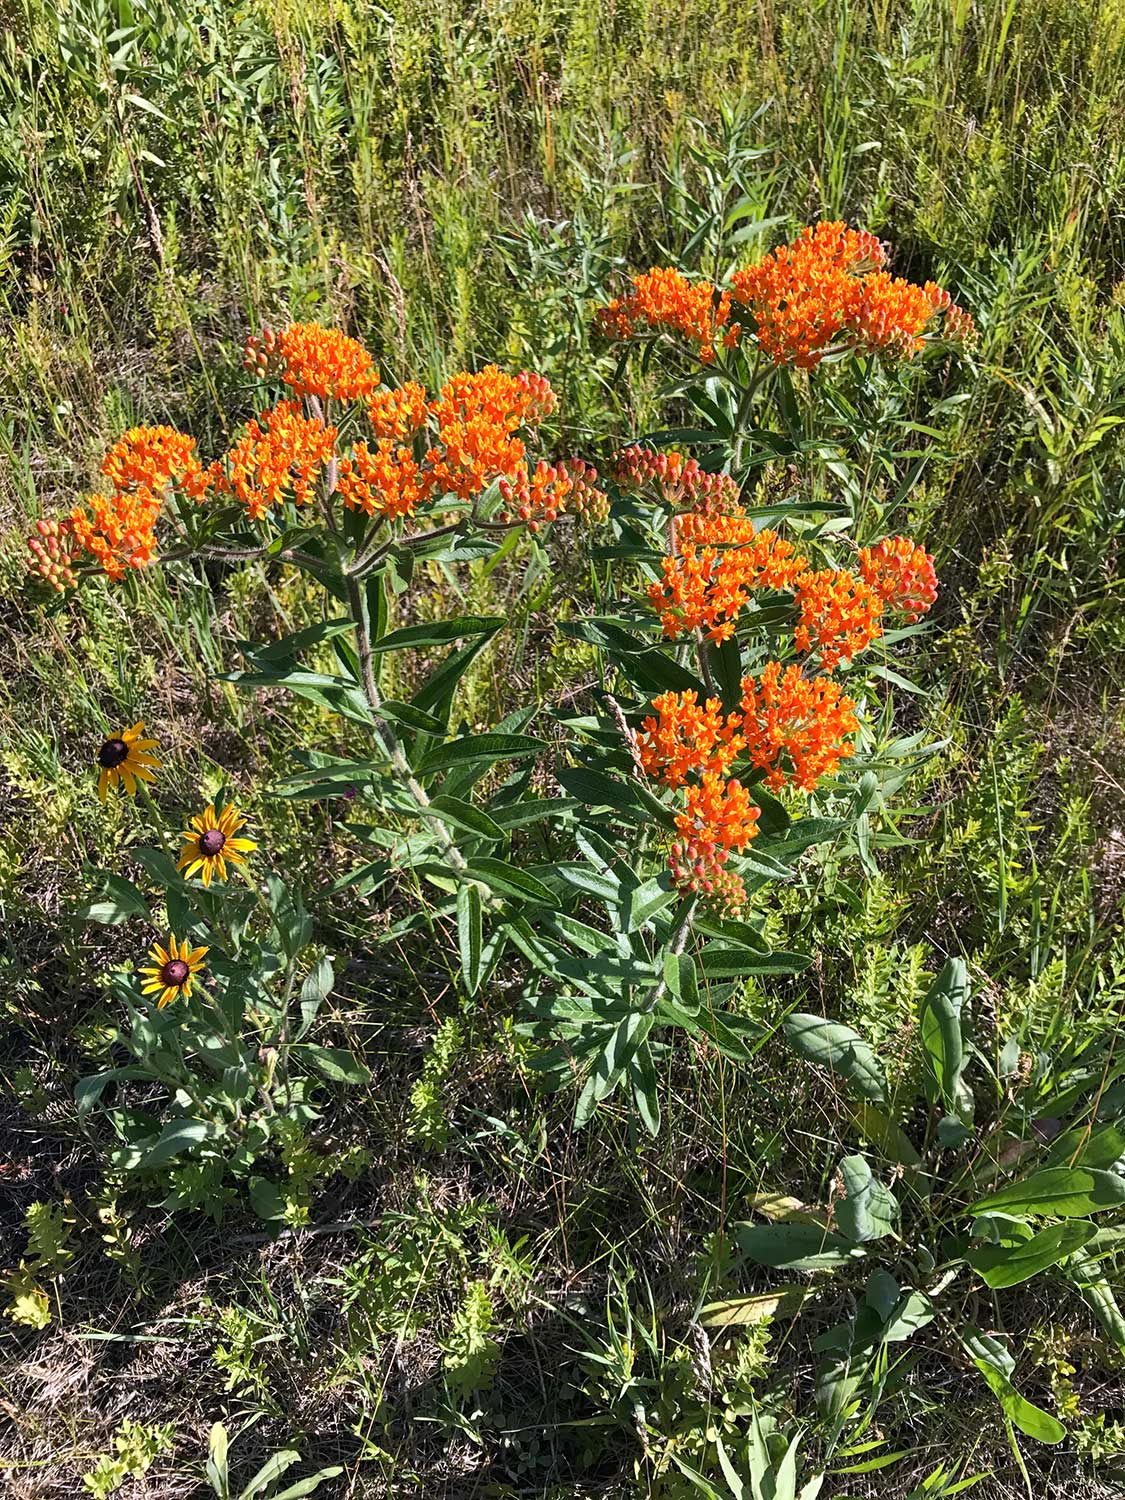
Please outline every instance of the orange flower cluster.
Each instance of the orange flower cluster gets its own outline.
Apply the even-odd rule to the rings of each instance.
[[[217,491],[232,494],[248,509],[251,519],[260,520],[271,506],[291,493],[297,504],[309,504],[316,479],[332,458],[337,434],[335,427],[328,427],[318,418],[306,417],[297,402],[285,401],[248,423],[243,434],[227,456],[226,469],[219,463],[212,465],[212,474]]]
[[[401,440],[419,430],[425,422],[427,414],[426,392],[422,386],[414,382],[407,382],[402,387],[379,390],[372,397],[368,405],[368,414],[377,438]]]
[[[929,281],[923,288],[890,275],[885,268],[886,252],[874,235],[849,228],[841,222],[823,222],[802,229],[793,244],[781,246],[755,265],[732,276],[733,299],[749,313],[759,345],[777,364],[813,369],[837,340],[845,347],[907,359],[924,346],[923,333],[936,317],[945,314],[945,337],[966,340],[973,334],[972,319],[952,303],[948,293]]]
[[[688,512],[676,520],[679,551],[662,559],[663,578],[648,585],[649,602],[660,614],[664,635],[675,640],[681,633],[703,628],[709,640],[722,643],[733,635],[735,619],[757,589],[790,589],[809,564],[790,542],[768,529],[756,533],[750,520],[744,516],[709,516]]]
[[[783,756],[791,763],[793,782],[803,790],[811,792],[821,777],[834,772],[841,760],[855,753],[846,738],[858,729],[853,700],[844,695],[838,683],[828,677],[805,679],[795,664],[783,669],[779,662],[769,662],[756,679],[750,675],[742,680],[740,729],[748,759],[755,768],[766,772],[766,785],[779,791],[787,779]]]
[[[534,425],[547,416],[557,400],[547,380],[528,371],[514,377],[491,365],[476,374],[459,373],[446,383],[429,409],[437,424],[437,443],[428,450],[426,461],[438,491],[468,499],[484,490],[491,481],[505,475],[513,479],[524,462],[525,444],[515,435],[521,425]]]
[[[730,851],[743,851],[756,835],[760,811],[751,801],[748,793],[737,779],[725,779],[713,771],[704,771],[698,784],[688,786],[684,809],[675,819],[679,839],[671,846],[669,862],[673,883],[682,890],[695,891],[726,911],[736,911],[744,904],[746,897],[745,885],[737,874],[726,867]]]
[[[696,691],[667,692],[655,698],[634,744],[641,769],[673,789],[685,787],[683,809],[674,819],[678,837],[669,852],[672,881],[681,889],[695,891],[727,910],[736,910],[746,898],[740,877],[726,866],[730,852],[741,852],[756,835],[759,812],[742,783],[728,773],[742,754],[764,775],[767,786],[779,791],[790,777],[799,788],[812,792],[820,778],[831,773],[854,751],[847,738],[859,728],[852,701],[832,678],[805,679],[798,667],[771,662],[757,676],[743,678],[739,711],[725,713],[717,697],[700,703]]]
[[[351,456],[339,460],[336,488],[346,507],[363,511],[370,516],[380,515],[393,518],[409,515],[429,498],[432,488],[431,478],[421,470],[410,449],[399,445],[388,438],[379,441],[373,452],[364,441],[355,443]]]
[[[186,495],[199,501],[206,492],[211,478],[199,463],[193,438],[166,426],[130,428],[113,446],[102,461],[101,471],[114,487],[109,495],[93,494],[72,509],[66,521],[54,524],[60,528],[46,548],[46,560],[57,568],[57,581],[75,581],[69,565],[83,551],[113,580],[120,581],[128,569],[149,565],[156,553],[155,524],[169,486],[175,483]],[[51,581],[32,538],[28,546],[38,562],[31,565]],[[66,571],[58,567],[61,558],[52,555],[51,548],[68,553]]]
[[[831,672],[840,661],[850,662],[853,656],[882,635],[883,600],[864,579],[846,570],[826,569],[802,573],[796,580],[797,625],[793,635],[798,649],[806,653],[818,651],[823,668]]]
[[[701,705],[693,689],[680,693],[666,692],[651,700],[655,716],[646,717],[636,741],[637,756],[644,771],[673,788],[681,786],[690,774],[710,771],[724,775],[746,743],[738,732],[738,715],[724,715],[718,698],[709,698]]]
[[[115,489],[109,496],[94,494],[71,510],[69,519],[76,547],[90,555],[112,581],[123,580],[128,568],[142,568],[152,562],[156,551],[155,525],[163,500],[149,488],[143,487],[133,491]]]
[[[615,299],[595,313],[595,327],[606,337],[622,340],[635,336],[639,324],[655,330],[677,334],[689,343],[698,346],[700,360],[706,364],[714,361],[716,342],[721,338],[727,347],[738,341],[738,326],[728,327],[731,307],[731,293],[719,291],[708,281],[692,283],[680,271],[670,268],[655,268],[633,278],[633,291],[625,299]]]
[[[309,396],[322,400],[334,399],[348,401],[370,397],[380,381],[371,356],[361,344],[338,330],[325,328],[315,322],[292,324],[279,331],[266,328],[260,338],[252,337],[247,342],[244,365],[253,372],[263,375],[276,374],[298,397]]]
[[[39,577],[57,592],[62,593],[77,582],[74,567],[76,560],[76,545],[72,522],[67,519],[61,521],[41,519],[36,523],[36,534],[28,539],[29,556],[27,560],[28,573]]]
[[[507,509],[500,519],[511,524],[513,516],[525,523],[532,532],[538,531],[543,523],[551,523],[568,510],[591,524],[603,521],[608,515],[608,497],[597,486],[597,471],[580,459],[571,458],[551,466],[541,460],[532,472],[522,465],[514,476],[502,476],[497,487]]]
[[[118,491],[147,490],[160,498],[170,483],[177,483],[186,495],[199,501],[208,487],[208,478],[196,455],[195,439],[166,426],[130,428],[110,449],[101,465],[101,472]]]
[[[677,508],[688,508],[706,514],[733,514],[739,512],[739,485],[729,474],[704,472],[694,458],[685,458],[677,452],[661,452],[634,445],[622,450],[615,462],[615,477],[621,486],[638,489],[652,483],[666,503]]]
[[[887,609],[903,614],[912,624],[929,611],[937,597],[937,579],[932,556],[910,538],[900,536],[881,540],[874,547],[860,549],[858,554],[862,579],[880,598]]]

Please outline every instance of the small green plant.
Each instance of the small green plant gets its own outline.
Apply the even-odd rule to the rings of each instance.
[[[211,1428],[208,1457],[205,1469],[206,1478],[218,1500],[294,1500],[314,1493],[322,1483],[341,1474],[344,1470],[338,1465],[327,1466],[283,1488],[278,1488],[289,1469],[300,1461],[300,1453],[293,1449],[283,1449],[272,1455],[245,1483],[236,1488],[230,1473],[228,1458],[229,1443],[227,1431],[223,1424],[217,1423]]]
[[[169,1425],[145,1425],[126,1418],[114,1435],[113,1452],[100,1457],[94,1469],[83,1477],[83,1486],[97,1500],[103,1500],[118,1491],[128,1478],[142,1478],[158,1456],[171,1448],[173,1443],[173,1428]]]

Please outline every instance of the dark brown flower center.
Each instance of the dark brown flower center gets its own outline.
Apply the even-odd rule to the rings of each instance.
[[[221,851],[226,841],[226,835],[217,828],[209,828],[201,834],[199,840],[199,846],[202,853],[209,857],[213,857]]]
[[[127,760],[129,752],[128,746],[122,738],[113,738],[104,742],[99,751],[97,758],[100,766],[106,769],[113,769],[118,767]]]
[[[160,977],[164,984],[177,987],[183,984],[189,974],[189,965],[181,959],[171,959],[161,968]]]

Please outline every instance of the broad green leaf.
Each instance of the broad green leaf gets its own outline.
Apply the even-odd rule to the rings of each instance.
[[[428,775],[470,765],[488,766],[498,761],[537,756],[547,748],[544,741],[525,735],[485,733],[452,740],[436,747],[425,756],[419,768],[421,774]]]
[[[853,1259],[862,1258],[865,1252],[842,1237],[813,1225],[801,1223],[779,1223],[763,1225],[744,1222],[734,1225],[733,1237],[741,1253],[756,1263],[774,1268],[806,1271],[838,1267]]]
[[[334,982],[334,969],[330,959],[324,956],[304,979],[300,994],[300,1006],[302,1021],[295,1039],[300,1040],[311,1028],[320,1006],[331,992]]]
[[[550,890],[537,878],[503,860],[479,855],[467,862],[468,873],[501,895],[514,899],[552,907],[557,904]]]
[[[859,1133],[889,1159],[909,1167],[918,1167],[921,1163],[921,1157],[913,1144],[898,1125],[872,1103],[864,1099],[859,1099],[846,1106],[848,1116]]]
[[[307,1044],[303,1044],[298,1050],[322,1076],[332,1082],[355,1084],[366,1082],[371,1078],[370,1070],[347,1050]]]
[[[724,1329],[734,1327],[751,1326],[767,1319],[795,1316],[812,1293],[811,1288],[799,1285],[776,1287],[768,1292],[725,1299],[706,1305],[700,1309],[699,1320],[703,1327]]]
[[[970,1206],[967,1211],[973,1215],[1001,1211],[1014,1214],[1074,1218],[1117,1207],[1125,1202],[1125,1179],[1108,1171],[1078,1167],[1048,1167],[1031,1173],[1027,1178],[1012,1184]]]
[[[733,978],[747,975],[799,973],[808,967],[812,960],[808,955],[784,950],[775,950],[763,953],[744,949],[734,949],[708,943],[699,953],[698,960],[702,972],[712,978]]]
[[[451,822],[468,832],[494,840],[501,840],[505,831],[486,813],[472,804],[452,796],[438,795],[430,799],[430,808],[446,821]]]
[[[962,1012],[969,988],[967,969],[963,959],[954,956],[948,960],[929,988],[920,1005],[920,1026],[922,1041],[941,1097],[950,1111],[968,1125],[972,1116],[972,1101],[961,1083],[965,1059],[961,1025]]]
[[[191,1148],[220,1135],[220,1128],[211,1122],[195,1119],[181,1119],[169,1122],[161,1131],[153,1145],[140,1153],[131,1164],[132,1169],[140,1170],[151,1169],[175,1158]]]
[[[462,972],[467,992],[471,997],[476,994],[481,976],[483,944],[482,903],[479,887],[473,884],[465,884],[458,887],[457,900],[458,941]]]
[[[887,1187],[875,1177],[865,1158],[859,1154],[846,1157],[841,1165],[846,1195],[836,1206],[836,1221],[842,1234],[853,1243],[860,1244],[883,1237],[892,1231],[899,1212],[897,1201]]]
[[[859,1096],[875,1104],[885,1104],[887,1099],[886,1079],[871,1047],[851,1027],[810,1014],[793,1013],[784,1020],[783,1029],[787,1039],[797,1052],[808,1061],[827,1068],[841,1076]]]
[[[997,1289],[1013,1286],[1027,1280],[1082,1248],[1096,1232],[1096,1225],[1088,1220],[1070,1219],[1045,1228],[1031,1238],[1012,1246],[989,1245],[967,1251],[966,1259],[990,1288]]]
[[[383,699],[380,706],[381,716],[410,730],[431,735],[443,736],[447,730],[445,722],[412,703],[404,703],[389,699]]]
[[[373,651],[379,653],[406,648],[414,648],[445,644],[473,635],[493,635],[507,623],[506,617],[461,617],[456,619],[408,626],[392,631],[373,644]]]
[[[139,916],[150,920],[149,908],[140,891],[132,882],[112,872],[100,872],[99,876],[103,889],[103,897],[72,907],[71,914],[76,920],[94,922],[104,925],[117,925],[132,916]]]
[[[1027,1436],[1047,1444],[1058,1444],[1065,1436],[1065,1429],[1053,1416],[1029,1402],[1017,1392],[1009,1379],[985,1359],[974,1358],[974,1363],[992,1390],[1009,1420]]]

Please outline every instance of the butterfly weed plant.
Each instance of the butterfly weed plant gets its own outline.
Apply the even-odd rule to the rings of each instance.
[[[295,799],[348,795],[375,815],[363,831],[375,855],[335,881],[390,900],[401,870],[428,885],[433,901],[415,917],[453,935],[465,995],[477,996],[503,961],[521,971],[531,1063],[549,1086],[575,1088],[578,1123],[620,1089],[651,1133],[660,1129],[660,1073],[681,1038],[745,1061],[771,1032],[739,1005],[744,978],[797,973],[809,956],[771,948],[763,933],[766,891],[816,845],[850,838],[870,863],[871,816],[929,749],[922,736],[894,734],[890,706],[873,689],[894,680],[888,650],[918,631],[938,592],[932,558],[852,482],[864,435],[825,437],[843,410],[833,373],[847,361],[876,383],[932,351],[971,342],[973,324],[941,288],[892,278],[881,242],[839,223],[819,223],[719,287],[668,268],[650,270],[595,314],[596,329],[629,359],[672,361],[667,397],[696,424],[603,445],[599,462],[542,451],[556,396],[543,376],[490,367],[452,376],[439,390],[383,385],[369,351],[347,334],[311,323],[264,331],[246,343],[245,366],[262,384],[261,409],[222,455],[201,455],[193,438],[166,427],[132,428],[104,458],[102,490],[39,525],[28,546],[32,574],[63,595],[97,571],[116,581],[134,569],[266,562],[299,570],[323,592],[324,618],[276,641],[240,643],[244,664],[225,679],[244,692],[280,689],[310,701],[339,724],[331,744],[301,748],[277,792]],[[103,921],[165,913],[139,984],[118,975],[113,990],[129,1021],[117,1038],[128,1059],[78,1085],[81,1112],[103,1107],[119,1139],[118,1167],[149,1171],[186,1160],[197,1203],[225,1170],[250,1179],[259,1209],[276,1211],[276,1193],[262,1169],[292,1130],[315,1118],[324,1084],[362,1081],[364,1064],[309,1037],[336,976],[317,948],[304,895],[274,873],[241,813],[219,795],[176,840],[160,826],[149,788],[161,771],[160,748],[139,723],[107,738],[96,752],[98,794],[141,792],[153,814],[156,848],[137,851],[157,900],[113,870],[84,914]],[[482,732],[456,719],[457,684],[508,622],[497,615],[398,624],[423,569],[498,558],[513,531],[537,532],[572,518],[595,533],[595,558],[612,569],[610,609],[559,625],[600,655],[599,685],[578,715],[551,703],[517,704]],[[400,654],[445,651],[421,681],[391,665]],[[129,1085],[145,1080],[165,1091],[164,1107],[133,1105]]]

